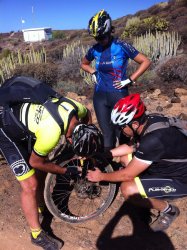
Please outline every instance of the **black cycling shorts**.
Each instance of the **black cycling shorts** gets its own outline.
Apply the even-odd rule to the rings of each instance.
[[[149,177],[150,178],[144,177],[136,177],[135,180],[135,182],[142,197],[147,198],[177,198],[185,196],[187,196],[187,184],[185,183],[183,183],[178,180],[169,178]]]
[[[30,155],[27,150],[28,146],[28,142],[24,141],[16,142],[18,141],[13,141],[3,129],[4,128],[0,128],[0,150],[11,168],[17,179],[20,181],[27,179],[35,173],[35,170],[28,164]]]
[[[120,130],[113,125],[111,121],[111,113],[114,106],[120,99],[128,95],[128,91],[122,92],[105,92],[99,91],[94,93],[93,100],[94,108],[98,122],[103,134],[104,138],[104,147],[109,148],[114,148],[116,143],[116,137],[119,137],[120,133]]]

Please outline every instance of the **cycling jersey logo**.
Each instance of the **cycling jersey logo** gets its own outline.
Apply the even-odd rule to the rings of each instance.
[[[167,193],[176,192],[176,189],[172,187],[168,186],[164,186],[166,187],[152,187],[148,189],[148,192],[152,192],[161,191]]]
[[[15,161],[12,165],[11,163],[11,167],[16,176],[21,176],[28,172],[29,170],[29,169],[24,160],[17,160],[19,161]]]
[[[38,109],[37,107],[34,119],[37,124],[39,124],[40,120],[41,120],[44,109],[44,107],[40,105],[39,107],[38,105]]]

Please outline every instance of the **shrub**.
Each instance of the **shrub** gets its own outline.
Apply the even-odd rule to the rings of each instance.
[[[151,16],[153,17],[148,17],[141,20],[139,19],[141,18],[134,18],[128,20],[127,23],[125,27],[125,31],[123,32],[121,37],[124,38],[133,36],[137,36],[143,34],[144,34],[149,31],[150,31],[153,33],[155,33],[157,31],[165,31],[167,30],[169,26],[169,22],[166,19],[158,17],[159,16]]]
[[[47,62],[48,60],[51,61],[55,61],[62,60],[63,56],[63,53],[64,45],[58,45],[60,46],[55,46],[52,48],[48,50],[47,51]]]
[[[149,22],[150,30],[153,31],[166,31],[168,28],[169,22],[165,20],[167,19],[156,17],[158,16],[154,16],[154,17],[147,18],[143,20],[145,25],[147,25]]]
[[[166,81],[170,82],[174,80],[178,80],[183,82],[187,84],[187,58],[184,56],[179,56],[170,59],[160,66],[157,70],[157,74],[165,81]]]
[[[0,59],[5,58],[7,58],[11,53],[12,52],[8,49],[3,49],[0,55]]]
[[[38,64],[35,64],[19,65],[13,70],[12,74],[15,75],[20,75],[33,77],[43,81],[47,83],[51,86],[55,86],[57,83],[58,69],[57,65],[49,63],[42,63]]]
[[[121,36],[121,38],[130,37],[131,37],[131,36],[136,34],[141,24],[141,21],[139,17],[131,17],[133,18],[129,18],[126,23],[125,29]]]
[[[60,30],[55,30],[57,31],[53,31],[52,34],[53,39],[65,39],[65,37],[66,37],[64,32]]]

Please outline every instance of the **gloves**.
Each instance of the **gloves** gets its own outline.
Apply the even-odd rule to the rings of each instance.
[[[97,84],[97,80],[98,72],[96,70],[94,73],[93,71],[91,78],[92,78],[92,82],[96,84]]]
[[[79,176],[80,172],[76,166],[68,166],[66,171],[65,174],[66,176],[73,177]]]
[[[132,85],[132,84],[136,82],[134,81],[132,81],[130,77],[125,80],[121,81],[115,81],[114,83],[114,87],[118,89],[120,89],[124,88],[128,85]]]
[[[99,153],[99,152],[95,154],[96,156],[97,157],[109,159],[112,159],[113,158],[112,154],[110,150],[106,150],[108,151],[105,151],[101,153]]]

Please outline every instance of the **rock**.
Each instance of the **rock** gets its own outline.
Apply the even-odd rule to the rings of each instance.
[[[159,106],[157,106],[156,109],[157,112],[162,112],[163,111],[163,107]]]
[[[174,95],[178,97],[185,95],[187,95],[187,89],[181,88],[176,88],[174,91]]]
[[[171,103],[181,103],[181,101],[179,97],[174,97],[171,99]]]
[[[157,99],[160,94],[161,94],[161,90],[159,89],[155,89],[153,93],[149,94],[149,97],[152,99]]]
[[[164,107],[167,109],[172,108],[173,104],[171,103],[170,103]]]

